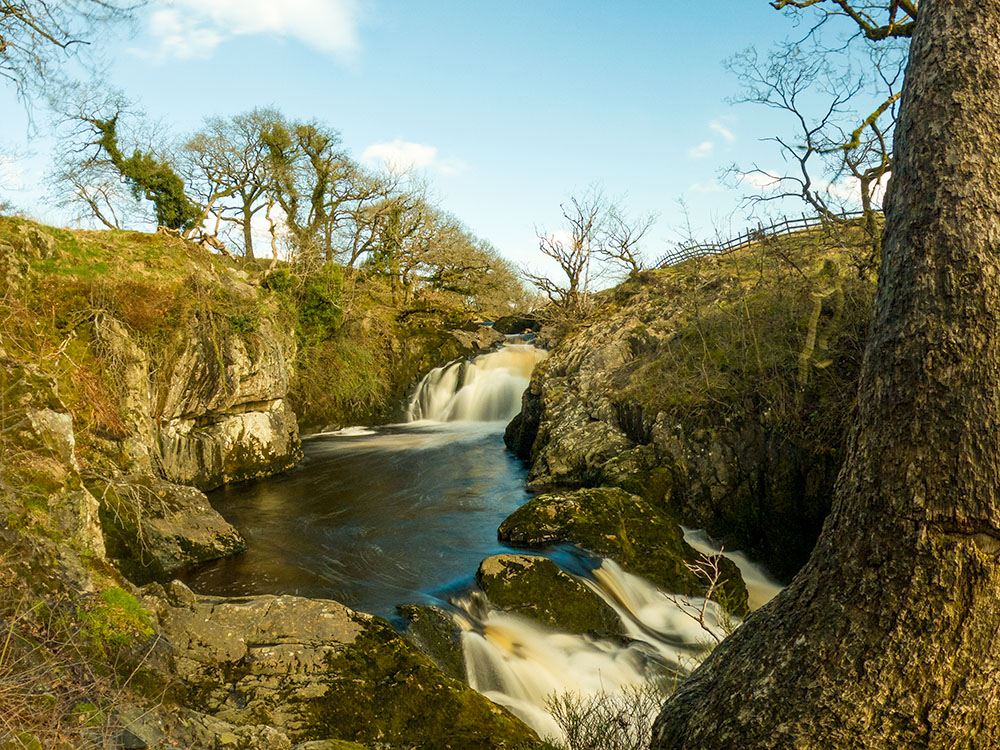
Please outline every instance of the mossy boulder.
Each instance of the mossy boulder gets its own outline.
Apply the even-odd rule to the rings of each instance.
[[[488,750],[517,747],[537,741],[533,732],[511,714],[437,668],[430,659],[399,636],[385,620],[353,611],[337,602],[286,596],[264,596],[229,599],[197,596],[176,581],[165,589],[154,584],[147,589],[146,603],[155,613],[174,654],[164,669],[179,679],[175,698],[188,707],[238,726],[259,724],[276,728],[295,742],[338,739],[367,745]]]
[[[442,608],[428,605],[399,605],[396,610],[409,622],[405,637],[424,653],[428,655],[441,670],[450,677],[464,681],[466,677],[466,668],[462,645],[461,630],[453,617]]]
[[[629,572],[647,579],[665,591],[686,595],[703,595],[707,583],[685,565],[699,561],[699,553],[684,541],[682,531],[676,523],[640,497],[618,488],[592,488],[539,495],[510,515],[499,527],[498,537],[501,541],[516,545],[535,547],[564,542],[574,543],[594,553],[613,559]],[[723,557],[718,565],[725,581],[719,597],[721,603],[734,614],[741,615],[748,611],[746,588],[737,567]]]
[[[606,636],[623,634],[622,624],[616,613],[587,586],[561,570],[553,561],[543,557],[518,554],[502,554],[487,558],[481,564],[476,575],[477,582],[493,605],[500,609],[530,618],[557,629],[575,633]]]
[[[206,496],[197,489],[173,484],[149,475],[121,476],[110,480],[90,478],[88,484],[93,494],[100,499],[100,516],[108,556],[130,580],[139,585],[155,580],[164,580],[183,567],[236,554],[244,550],[246,545],[241,535],[212,508]]]

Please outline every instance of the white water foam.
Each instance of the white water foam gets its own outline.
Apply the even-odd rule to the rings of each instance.
[[[618,642],[555,631],[519,616],[493,609],[480,593],[454,603],[462,610],[456,617],[463,631],[462,640],[469,684],[495,702],[506,706],[543,737],[559,739],[562,734],[546,703],[555,696],[571,692],[584,698],[605,694],[617,694],[673,676],[685,674],[696,666],[726,632],[724,625],[738,626],[741,621],[728,617],[715,602],[667,594],[640,577],[629,574],[611,560],[604,560],[590,578],[578,578],[618,613],[629,641]],[[703,604],[705,608],[704,628],[697,620]]]
[[[750,610],[755,610],[767,603],[784,587],[760,567],[752,562],[743,552],[723,550],[705,531],[681,527],[685,541],[699,552],[709,555],[721,554],[732,561],[739,569],[748,590]]]

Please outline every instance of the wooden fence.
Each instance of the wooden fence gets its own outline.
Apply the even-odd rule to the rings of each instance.
[[[657,261],[654,267],[663,268],[696,257],[708,255],[723,255],[771,237],[786,235],[794,232],[819,226],[831,219],[820,216],[807,216],[803,214],[801,218],[790,219],[786,217],[767,226],[760,224],[756,227],[749,228],[741,234],[723,243],[712,243],[681,246],[670,251]],[[846,220],[863,216],[862,211],[836,215],[835,220]]]

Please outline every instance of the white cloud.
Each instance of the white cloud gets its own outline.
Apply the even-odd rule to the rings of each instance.
[[[346,60],[353,59],[360,48],[358,33],[360,14],[358,0],[207,0],[172,0],[167,7],[156,10],[149,17],[149,30],[159,41],[159,48],[151,54],[160,58],[208,58],[223,41],[234,36],[266,34],[290,38],[321,52]]]
[[[714,149],[714,143],[710,141],[704,141],[698,145],[689,149],[687,153],[690,158],[697,159],[705,158],[711,154]]]
[[[444,175],[455,175],[467,169],[467,163],[454,158],[441,158],[437,148],[430,145],[404,141],[399,139],[389,142],[376,143],[367,147],[362,154],[361,160],[370,165],[380,165],[396,173],[402,173],[411,170],[432,170]]]
[[[573,242],[573,236],[571,232],[567,230],[556,230],[546,234],[545,237],[549,242],[567,247],[571,247]]]
[[[24,187],[24,170],[23,166],[19,164],[16,158],[6,155],[0,154],[0,189],[8,191],[21,191]]]
[[[709,128],[719,134],[728,143],[733,143],[736,139],[735,135],[719,120],[714,120],[709,123]]]
[[[848,177],[839,181],[831,183],[823,181],[818,181],[817,186],[825,189],[832,197],[845,202],[850,202],[860,205],[861,197],[861,183],[857,178]],[[872,189],[872,199],[876,204],[880,204],[884,201],[885,191],[890,176],[888,172]]]

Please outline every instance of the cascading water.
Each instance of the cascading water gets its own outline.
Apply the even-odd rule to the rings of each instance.
[[[694,667],[723,631],[724,615],[712,601],[705,606],[704,629],[697,619],[704,600],[669,596],[610,561],[574,560],[568,569],[620,616],[624,638],[605,640],[557,631],[492,607],[480,592],[452,598],[455,591],[468,591],[473,580],[462,578],[486,556],[506,551],[497,544],[496,527],[527,498],[523,465],[502,450],[502,423],[517,414],[533,368],[546,354],[523,340],[511,337],[503,349],[435,370],[421,381],[409,409],[411,424],[347,429],[316,436],[305,444],[311,469],[249,485],[231,486],[213,495],[213,503],[248,537],[249,550],[237,558],[214,562],[190,572],[187,581],[201,593],[235,595],[290,593],[336,599],[358,609],[393,618],[397,603],[454,603],[470,685],[518,715],[544,737],[561,738],[560,727],[549,711],[549,698],[571,692],[585,698],[604,694],[619,696]],[[759,606],[780,588],[740,553],[725,552],[740,568],[749,589],[751,608]],[[685,539],[698,550],[713,553],[720,551],[703,532],[685,530]]]
[[[561,694],[573,693],[583,698],[619,694],[692,669],[726,632],[727,616],[715,602],[666,594],[643,579],[625,572],[615,562],[605,559],[590,577],[577,577],[618,613],[630,642],[626,644],[553,631],[521,617],[493,609],[480,593],[453,602],[461,611],[455,616],[460,628],[469,684],[492,700],[510,709],[543,737],[561,740],[561,728],[548,710],[548,701]],[[697,619],[705,604],[704,627]],[[749,567],[762,577],[764,573],[748,562]]]
[[[722,548],[702,530],[695,530],[682,527],[685,541],[700,553],[708,555],[721,554],[732,561],[739,569],[748,591],[748,600],[751,610],[759,608],[772,599],[782,589],[782,585],[771,577],[763,569],[751,562],[745,554],[739,551],[731,552]]]
[[[545,357],[546,352],[527,343],[507,343],[502,349],[482,355],[471,361],[461,360],[433,370],[422,379],[409,406],[408,413],[409,421],[428,420],[438,422],[463,421],[489,422],[510,420],[519,412],[522,394],[528,386],[531,373],[537,363]],[[520,342],[519,337],[511,340]]]

